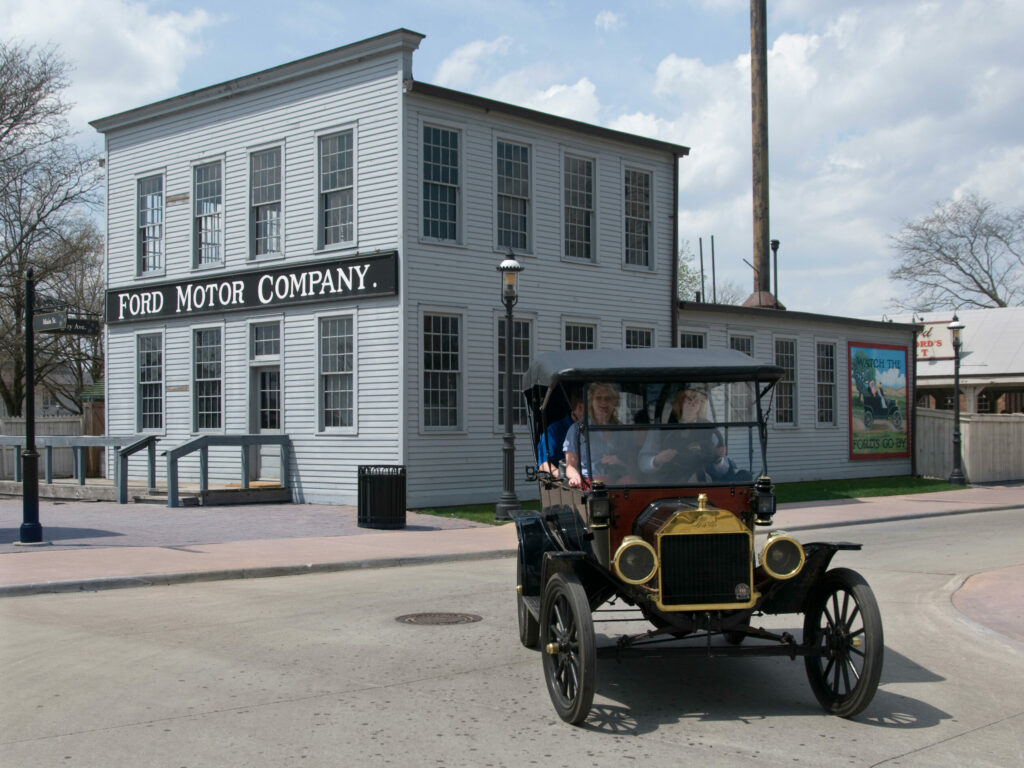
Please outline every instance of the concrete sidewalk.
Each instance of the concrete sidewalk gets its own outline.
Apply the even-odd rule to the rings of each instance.
[[[279,505],[175,508],[95,502],[40,502],[39,516],[47,546],[18,546],[22,499],[0,499],[0,597],[238,578],[250,578],[476,558],[512,556],[516,547],[514,525],[490,526],[462,520],[408,513],[405,529],[381,531],[357,527],[355,507],[318,505]],[[815,528],[833,528],[889,520],[965,513],[1024,506],[1024,484],[976,487],[948,492],[783,505],[775,517],[775,527],[793,531]],[[1024,642],[1024,565],[972,579],[958,595],[957,607],[973,619]]]

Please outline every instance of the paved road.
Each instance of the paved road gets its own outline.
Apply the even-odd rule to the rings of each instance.
[[[974,571],[1019,563],[1023,540],[1018,511],[1007,510],[859,526],[837,531],[804,531],[803,539],[843,538],[864,543],[862,552],[841,552],[836,564],[860,569],[877,592],[885,625],[887,652],[881,687],[872,705],[855,722],[828,717],[817,707],[799,660],[666,658],[624,662],[601,660],[595,710],[583,729],[565,726],[552,711],[541,675],[539,654],[518,645],[513,593],[514,562],[508,558],[268,579],[251,579],[137,589],[14,597],[0,601],[0,662],[7,694],[0,699],[0,764],[15,766],[332,766],[553,766],[698,765],[1019,766],[1024,752],[1024,646],[965,619],[950,603],[953,591]],[[454,626],[413,626],[396,623],[396,616],[425,611],[472,613],[482,621]],[[795,628],[800,619],[790,616],[764,620]]]

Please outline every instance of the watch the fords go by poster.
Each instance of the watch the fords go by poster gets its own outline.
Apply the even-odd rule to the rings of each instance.
[[[850,399],[850,459],[892,458],[909,456],[909,443],[907,421],[908,381],[907,377],[908,347],[849,342]]]

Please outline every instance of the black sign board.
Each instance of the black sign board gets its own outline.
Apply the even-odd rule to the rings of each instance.
[[[33,330],[36,332],[59,332],[65,329],[67,322],[67,316],[65,312],[52,312],[54,313],[36,314],[33,317]]]
[[[285,306],[329,301],[333,302],[397,294],[397,252],[392,251],[325,261],[311,261],[279,267],[220,274],[206,278],[165,283],[147,284],[129,288],[107,290],[105,298],[105,315],[107,324],[113,324]]]
[[[43,333],[56,333],[72,335],[98,335],[100,331],[99,321],[75,317],[67,317],[67,312],[53,312],[55,313],[38,314],[33,317],[33,331]]]
[[[92,320],[84,318],[77,318],[67,318],[67,320],[63,333],[75,335],[98,335],[100,331],[100,324],[98,320]]]

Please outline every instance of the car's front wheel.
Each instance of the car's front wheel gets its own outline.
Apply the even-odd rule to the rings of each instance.
[[[585,720],[591,708],[596,686],[596,642],[589,602],[585,590],[576,576],[568,573],[558,573],[551,577],[544,589],[541,611],[541,645],[545,678],[552,702],[560,717],[571,724],[577,724]]]
[[[871,701],[877,689],[883,664],[884,642],[880,613],[872,591],[860,574],[848,569],[838,568],[826,573],[812,591],[805,606],[804,643],[816,653],[805,657],[807,675],[814,694],[825,711],[841,717],[851,717],[861,712]]]

